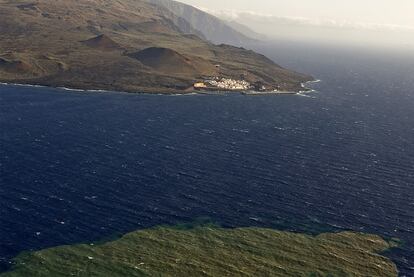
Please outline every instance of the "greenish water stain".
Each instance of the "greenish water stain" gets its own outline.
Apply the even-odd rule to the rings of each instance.
[[[168,227],[164,226],[133,232],[113,241],[99,244],[85,244],[57,247],[31,253],[26,253],[19,256],[13,269],[0,275],[2,277],[39,276],[150,276],[398,276],[395,264],[379,254],[396,245],[376,235],[349,232],[335,233],[326,233],[315,236],[260,228],[246,228],[226,229],[211,225],[195,225],[191,226]]]

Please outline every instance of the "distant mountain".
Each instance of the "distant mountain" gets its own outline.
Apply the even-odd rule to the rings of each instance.
[[[142,0],[79,0],[75,1],[61,0],[0,0],[0,82],[24,83],[85,89],[98,89],[137,92],[171,92],[192,91],[195,82],[199,82],[211,77],[243,79],[251,83],[263,84],[269,89],[300,90],[302,83],[311,77],[284,69],[262,55],[246,49],[228,45],[215,45],[205,39],[203,34],[191,23],[162,5]],[[218,31],[233,30],[213,17],[187,6],[186,10],[194,16],[201,15],[200,20],[211,20],[212,26],[223,26]],[[228,31],[238,35],[239,42],[245,38],[235,31]]]
[[[195,29],[202,33],[206,39],[216,44],[221,44],[221,43],[239,46],[245,45],[254,42],[257,38],[256,34],[252,34],[254,33],[246,27],[243,28],[240,23],[236,26],[230,24],[216,17],[198,9],[192,6],[171,0],[147,0],[147,1],[156,5],[165,7],[177,16],[186,20]],[[248,34],[254,35],[250,38]]]
[[[227,25],[228,25],[234,29],[235,30],[249,37],[250,38],[261,41],[267,40],[268,38],[266,35],[259,33],[255,31],[246,25],[245,25],[234,20],[228,20],[230,21],[225,21]]]

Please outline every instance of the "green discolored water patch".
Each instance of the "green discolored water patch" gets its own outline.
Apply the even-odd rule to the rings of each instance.
[[[39,276],[51,276],[55,277],[66,276],[144,276],[398,276],[397,269],[393,262],[379,254],[395,245],[375,235],[348,232],[338,233],[327,233],[316,236],[258,228],[248,228],[226,229],[213,226],[196,226],[192,228],[160,227],[130,233],[117,240],[97,245],[86,244],[58,247],[21,255],[16,260],[16,264],[10,272],[0,274],[1,277]]]

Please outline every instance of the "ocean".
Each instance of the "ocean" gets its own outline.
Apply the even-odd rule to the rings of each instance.
[[[403,242],[401,248],[385,253],[397,263],[402,276],[414,276],[414,56],[408,53],[291,45],[283,43],[256,47],[288,68],[311,74],[322,81],[311,85],[317,91],[304,96],[244,96],[239,94],[170,96],[105,92],[69,92],[61,89],[7,85],[0,85],[0,269],[10,268],[12,258],[21,252],[61,245],[109,239],[130,231],[159,225],[191,222],[205,218],[226,227],[256,226],[316,234],[322,232],[349,230],[378,234],[387,238],[400,238]]]

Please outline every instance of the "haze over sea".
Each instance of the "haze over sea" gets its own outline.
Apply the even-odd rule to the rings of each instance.
[[[68,92],[58,89],[0,85],[0,257],[2,269],[6,269],[12,257],[23,251],[59,245],[93,241],[160,224],[190,222],[204,216],[226,227],[245,226],[258,226],[313,233],[329,231],[352,230],[399,238],[404,241],[402,248],[386,254],[397,263],[402,276],[414,276],[414,77],[414,55],[346,49],[335,50],[313,46],[294,47],[288,43],[275,46],[262,46],[261,50],[285,66],[310,74],[323,81],[312,86],[319,92],[304,96],[243,96],[239,94],[172,96],[114,93],[88,93]]]

